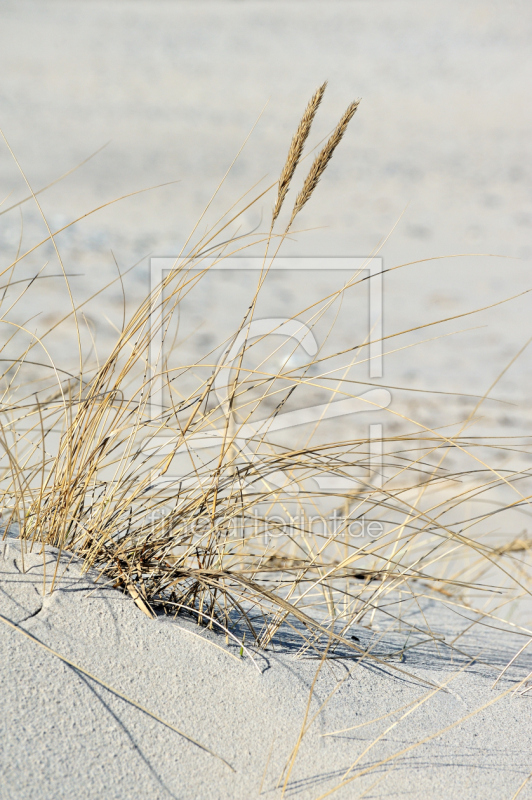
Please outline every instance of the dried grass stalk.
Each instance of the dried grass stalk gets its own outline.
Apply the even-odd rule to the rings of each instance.
[[[287,158],[279,180],[278,194],[272,217],[272,228],[279,214],[287,193],[293,176],[301,157],[305,143],[309,135],[311,126],[324,94],[327,84],[326,80],[318,89],[309,102],[300,122],[297,130],[292,139]]]
[[[350,104],[338,124],[335,130],[316,158],[300,192],[297,196],[288,228],[292,225],[294,219],[311,197],[336,148],[342,139],[347,127],[353,116],[361,100],[357,100]]]

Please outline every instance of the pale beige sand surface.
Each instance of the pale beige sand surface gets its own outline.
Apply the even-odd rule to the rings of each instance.
[[[286,789],[286,798],[317,798],[339,783],[347,770],[358,759],[357,770],[371,769],[332,795],[341,798],[371,797],[376,798],[510,798],[530,772],[530,698],[512,691],[532,668],[531,656],[525,652],[493,690],[494,678],[525,640],[482,627],[451,645],[457,631],[465,629],[463,617],[426,604],[416,620],[424,630],[435,613],[446,640],[437,645],[420,643],[398,656],[406,638],[399,628],[382,633],[356,628],[359,643],[380,658],[380,662],[358,661],[351,651],[337,651],[311,687],[320,660],[314,652],[300,653],[300,640],[288,628],[266,652],[238,659],[238,647],[226,646],[224,639],[184,618],[148,620],[125,595],[81,577],[78,564],[62,557],[57,590],[43,597],[43,555],[21,552],[18,542],[8,538],[0,551],[0,613],[72,662],[188,734],[230,762],[233,770],[20,634],[0,624],[0,676],[2,707],[0,718],[0,798],[7,800],[71,798],[237,798],[281,798],[277,783],[300,733],[309,699],[312,718],[332,691],[336,691],[305,734]],[[401,721],[404,706],[444,683],[445,687]],[[48,549],[45,557],[48,586],[55,562],[55,551]],[[400,752],[427,737],[431,740],[398,756]],[[402,708],[402,712],[377,721],[372,720]],[[433,735],[458,722],[447,734]],[[529,785],[519,797],[532,797]],[[323,734],[353,728],[332,737]],[[362,755],[378,736],[381,740]]]

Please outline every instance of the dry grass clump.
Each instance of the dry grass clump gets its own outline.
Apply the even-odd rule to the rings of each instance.
[[[349,632],[355,624],[410,624],[402,612],[424,599],[446,602],[469,618],[504,622],[504,605],[529,595],[529,571],[523,547],[494,545],[486,539],[493,508],[481,503],[494,498],[499,513],[527,502],[526,473],[497,471],[488,464],[491,451],[506,447],[504,442],[479,441],[466,436],[467,419],[458,434],[446,435],[406,419],[403,433],[381,437],[382,470],[372,467],[372,443],[366,436],[293,444],[290,435],[274,437],[276,422],[294,399],[318,388],[328,398],[323,405],[360,396],[360,382],[349,383],[349,367],[367,355],[368,342],[358,342],[344,353],[342,379],[328,369],[335,357],[317,353],[295,369],[289,361],[273,371],[267,357],[254,358],[265,341],[248,336],[259,294],[273,260],[266,255],[258,284],[238,329],[223,345],[221,359],[211,350],[199,363],[174,366],[153,345],[161,340],[172,351],[171,326],[185,299],[218,263],[249,248],[281,242],[315,189],[359,104],[352,102],[311,167],[294,204],[285,232],[279,237],[273,233],[326,87],[324,83],[312,97],[293,140],[281,175],[269,232],[236,237],[231,226],[264,192],[227,220],[223,217],[181,255],[162,282],[125,323],[110,354],[100,363],[82,360],[78,373],[65,377],[58,364],[52,364],[52,380],[25,383],[23,373],[38,351],[46,354],[46,342],[30,337],[18,357],[11,355],[20,325],[3,342],[10,359],[3,373],[1,420],[1,501],[4,524],[18,526],[21,538],[34,548],[47,544],[75,554],[113,585],[127,592],[146,614],[192,612],[198,621],[240,636],[247,627],[247,641],[265,648],[284,622],[296,627],[303,648],[320,649],[326,641],[331,654],[339,643],[358,653],[362,649]],[[303,309],[312,324],[348,290],[368,280],[358,273],[314,307]],[[20,254],[5,268],[4,321],[9,321],[11,306],[7,299],[26,254]],[[362,520],[381,532],[376,538],[353,536],[351,527]],[[153,408],[151,389],[161,378],[169,403]],[[352,487],[330,492],[315,487],[325,475]],[[411,625],[412,643],[438,633]],[[446,472],[444,462],[450,450],[459,456],[460,467]],[[205,439],[215,452],[198,460],[196,444]],[[79,321],[81,310],[74,305],[70,317]],[[311,514],[326,522],[316,530]],[[175,462],[187,463],[175,478]],[[57,577],[47,576],[50,591]]]

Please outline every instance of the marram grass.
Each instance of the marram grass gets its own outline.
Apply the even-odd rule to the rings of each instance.
[[[239,639],[241,651],[269,645],[283,624],[295,628],[302,651],[334,653],[339,644],[360,655],[353,625],[373,626],[377,617],[409,628],[401,610],[427,596],[455,608],[469,618],[505,627],[505,607],[529,599],[529,539],[516,533],[510,540],[494,546],[483,541],[487,513],[476,514],[474,503],[506,491],[508,499],[497,506],[498,514],[528,502],[526,472],[499,471],[490,465],[490,454],[521,445],[467,436],[470,414],[457,435],[411,423],[399,434],[383,437],[383,474],[371,474],[371,443],[367,438],[311,439],[302,447],[266,436],[289,399],[319,388],[332,399],[359,396],[360,385],[330,378],[328,359],[318,354],[296,369],[286,363],[273,373],[265,363],[252,370],[246,359],[259,344],[246,338],[268,270],[304,206],[308,203],[359,105],[352,103],[311,165],[290,210],[285,209],[297,168],[303,169],[303,151],[326,87],[324,83],[311,98],[292,141],[279,181],[252,199],[246,198],[196,240],[191,238],[163,283],[126,320],[111,351],[101,364],[80,359],[79,372],[66,377],[59,363],[47,364],[47,376],[24,381],[24,367],[47,353],[45,338],[29,338],[19,354],[13,351],[23,326],[13,322],[12,290],[29,254],[56,238],[54,233],[3,267],[2,328],[3,371],[0,416],[0,494],[5,537],[10,528],[33,550],[49,545],[75,555],[103,579],[128,594],[144,613],[193,614],[198,621]],[[171,349],[170,329],[184,299],[216,262],[261,246],[264,254],[263,270],[240,325],[225,345],[227,353],[238,339],[244,342],[233,363],[219,362],[208,352],[201,363],[171,368],[162,358],[153,359],[153,342],[162,338]],[[278,189],[267,231],[242,236],[232,233],[243,213]],[[354,489],[332,495],[316,490],[315,478],[325,475],[352,479]],[[217,454],[202,464],[193,458],[194,441],[216,431]],[[171,403],[154,415],[150,405],[152,385],[162,378]],[[349,530],[360,519],[378,524],[383,534],[374,539],[352,537]],[[347,286],[333,287],[324,302],[329,305],[368,279],[356,273]],[[171,475],[175,457],[190,456],[185,479],[159,483]],[[261,433],[248,436],[246,453],[240,443],[252,420],[265,419]],[[369,347],[366,340],[343,352],[347,366]],[[78,337],[83,314],[74,301],[66,318],[75,320]],[[171,449],[144,446],[164,434],[173,442]],[[412,624],[412,647],[421,635],[439,638],[432,628],[421,631]],[[459,454],[459,469],[445,469],[449,451]],[[334,523],[315,528],[309,510]],[[184,396],[179,391],[197,373],[193,392]],[[59,574],[47,576],[47,590],[52,591]],[[282,512],[291,524],[272,521]],[[283,211],[288,221],[275,233]],[[69,283],[58,247],[55,254]],[[154,323],[153,303],[162,309]],[[220,400],[220,384],[228,390]]]

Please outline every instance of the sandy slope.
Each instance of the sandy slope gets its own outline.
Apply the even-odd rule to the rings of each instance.
[[[76,664],[171,723],[226,759],[236,772],[5,625],[0,626],[2,712],[1,717],[0,797],[4,800],[76,798],[256,798],[264,775],[263,798],[280,798],[276,783],[298,737],[318,662],[316,657],[297,658],[297,642],[287,633],[271,651],[243,659],[219,637],[181,618],[149,620],[120,592],[94,585],[90,577],[80,577],[79,566],[62,559],[57,591],[42,598],[43,556],[26,554],[23,573],[19,544],[10,539],[0,563],[0,613]],[[510,798],[530,771],[530,698],[502,695],[532,668],[526,655],[494,691],[490,688],[499,669],[521,642],[491,634],[460,640],[460,649],[481,659],[457,674],[469,659],[444,646],[420,645],[406,652],[404,660],[385,658],[405,645],[405,634],[389,632],[383,636],[359,627],[356,632],[363,648],[371,644],[381,663],[359,662],[346,651],[322,668],[313,692],[309,710],[312,717],[332,690],[337,690],[305,735],[286,790],[286,797],[317,798],[339,783],[346,770],[399,714],[377,723],[371,721],[426,694],[428,685],[440,685],[455,676],[447,691],[440,691],[390,731],[359,761],[358,768],[375,768],[337,792],[336,797],[355,798],[379,778],[383,780],[365,796],[384,798]],[[382,767],[380,761],[453,723],[494,699],[495,703],[477,715]],[[325,738],[322,734],[370,722],[369,726]],[[443,621],[439,612],[440,631],[447,624],[450,639],[458,619]],[[53,550],[46,553],[48,583],[54,563]],[[520,797],[532,797],[529,786]]]

